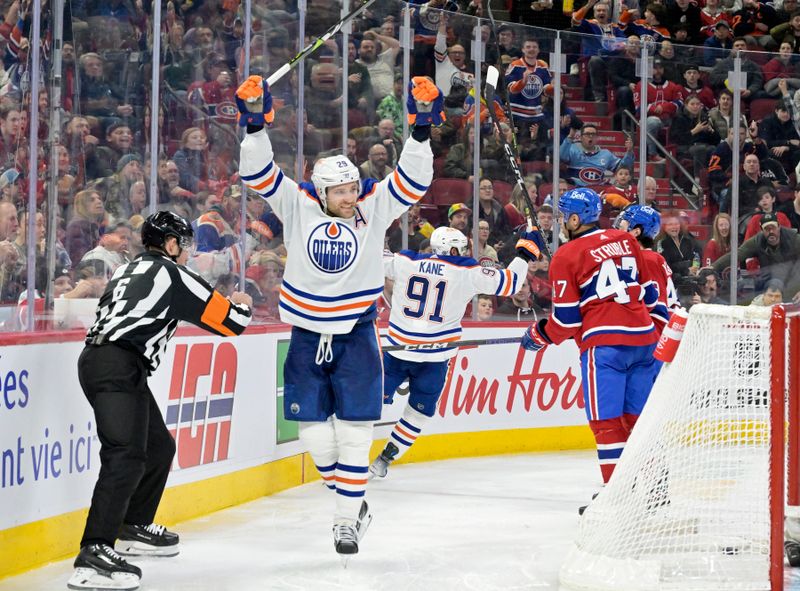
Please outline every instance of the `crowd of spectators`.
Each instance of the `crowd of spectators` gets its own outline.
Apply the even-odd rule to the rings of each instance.
[[[404,72],[401,22],[408,10],[414,31],[409,66],[411,75],[430,75],[445,94],[446,123],[431,132],[437,179],[457,179],[455,195],[432,192],[408,215],[407,247],[425,252],[432,228],[448,224],[469,235],[471,253],[482,265],[505,266],[513,255],[514,234],[525,221],[527,205],[504,154],[503,142],[517,144],[526,187],[548,242],[564,242],[551,208],[553,198],[574,185],[595,187],[606,200],[601,223],[608,227],[619,210],[638,198],[635,142],[625,112],[640,110],[642,90],[636,63],[646,39],[654,58],[647,98],[647,159],[663,169],[663,145],[688,169],[699,186],[709,232],[701,241],[685,215],[666,210],[658,247],[669,262],[686,303],[717,300],[726,282],[731,233],[740,233],[740,259],[752,279],[753,295],[780,281],[782,297],[791,298],[799,291],[800,190],[794,190],[800,154],[800,19],[796,0],[762,3],[755,0],[666,0],[628,6],[618,15],[606,0],[591,0],[566,17],[560,0],[512,1],[509,20],[494,31],[483,18],[485,0],[378,0],[353,22],[346,48],[338,35],[273,87],[277,114],[272,134],[276,162],[289,177],[306,181],[317,157],[344,151],[367,177],[382,179],[393,172],[402,149]],[[234,91],[247,72],[268,75],[295,55],[298,20],[296,0],[254,1],[248,64],[245,59],[244,4],[239,0],[165,1],[160,30],[153,32],[151,3],[134,0],[90,0],[66,5],[63,31],[60,123],[51,130],[51,87],[45,74],[36,102],[30,97],[32,1],[1,1],[0,46],[4,62],[0,78],[0,305],[12,309],[27,292],[27,227],[30,114],[34,104],[39,114],[35,267],[37,296],[96,298],[113,271],[142,251],[137,235],[145,217],[155,209],[169,208],[194,222],[198,244],[188,264],[223,292],[236,289],[241,264],[260,319],[277,320],[277,295],[285,262],[281,223],[262,199],[243,191],[237,173],[238,143]],[[512,298],[482,297],[477,305],[477,318],[526,319],[545,313],[549,306],[548,259],[531,265],[523,290]],[[746,77],[740,138],[741,169],[738,224],[731,221],[732,97],[728,73],[739,54]],[[481,80],[492,62],[501,68],[513,124],[501,99],[490,105],[474,94],[474,39],[479,35],[485,44]],[[562,93],[561,120],[555,122],[549,53],[560,28],[570,83],[581,95]],[[306,41],[340,20],[340,6],[333,0],[312,0],[306,11]],[[607,122],[599,123],[571,106],[582,100],[606,105]],[[560,132],[561,184],[554,189],[551,183],[555,124]],[[39,39],[44,73],[53,70],[52,30]],[[399,220],[387,233],[386,248],[397,252],[405,240]],[[159,111],[151,113],[151,68],[160,68]],[[646,178],[645,202],[658,207],[656,172]],[[13,310],[0,316],[5,331],[23,328]],[[774,99],[769,111],[758,116],[751,108],[760,98]],[[161,56],[152,55],[154,33],[161,36]],[[471,182],[477,184],[479,208],[473,213]],[[55,251],[55,269],[49,269],[46,244]],[[478,245],[472,245],[472,224],[477,212]],[[157,116],[158,138],[151,137],[151,117]],[[150,162],[151,142],[157,142],[157,163]],[[628,134],[614,144],[607,132]]]

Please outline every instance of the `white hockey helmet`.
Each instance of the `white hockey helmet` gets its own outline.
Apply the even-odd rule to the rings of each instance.
[[[467,254],[468,245],[468,241],[465,235],[455,228],[447,227],[439,227],[432,232],[430,239],[430,245],[433,253],[439,255],[452,255],[451,248],[456,248],[457,252],[463,256]]]
[[[346,157],[342,155],[320,158],[315,164],[311,178],[318,196],[320,199],[324,209],[327,209],[326,192],[327,188],[353,182],[360,182],[360,174],[358,168]]]

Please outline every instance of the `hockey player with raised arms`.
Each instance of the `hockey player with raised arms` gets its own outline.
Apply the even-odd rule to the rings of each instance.
[[[417,439],[426,423],[434,414],[446,377],[449,361],[457,352],[457,348],[447,344],[461,339],[461,321],[468,302],[477,294],[491,294],[508,297],[514,294],[523,286],[528,270],[528,261],[539,259],[544,241],[538,231],[523,233],[516,244],[517,255],[505,270],[481,267],[475,259],[467,256],[468,240],[459,230],[443,226],[433,232],[430,239],[432,254],[421,254],[411,251],[403,251],[385,258],[385,276],[394,281],[387,339],[391,344],[413,346],[408,350],[384,352],[384,404],[391,404],[396,388],[405,381],[409,381],[410,395],[402,416],[395,426],[384,449],[370,466],[371,476],[386,477],[389,464],[401,457]],[[426,348],[413,349],[416,344]]]
[[[661,223],[661,217],[658,211],[647,205],[632,204],[622,211],[616,221],[616,227],[633,235],[637,240],[642,248],[642,253],[650,275],[657,285],[659,296],[659,301],[668,311],[681,306],[672,279],[672,271],[661,254],[653,250],[655,238],[659,234]],[[651,309],[651,316],[660,334],[666,324],[663,315],[663,308]]]
[[[336,493],[333,533],[335,550],[344,558],[358,552],[359,543],[371,519],[365,495],[374,421],[381,416],[383,373],[375,301],[383,291],[384,277],[382,257],[385,232],[392,222],[424,196],[433,177],[433,156],[430,146],[430,126],[443,123],[443,94],[428,78],[416,77],[411,81],[407,111],[413,129],[394,172],[381,181],[361,179],[357,167],[343,155],[321,158],[314,166],[311,183],[298,184],[286,177],[274,162],[271,144],[265,126],[273,121],[272,99],[265,81],[253,75],[236,90],[241,125],[248,128],[241,145],[240,174],[246,185],[266,199],[283,225],[288,256],[279,302],[281,320],[292,325],[291,341],[284,367],[284,412],[286,419],[300,422],[299,437],[311,455],[327,487]]]
[[[631,234],[615,229],[601,229],[597,223],[602,207],[601,199],[595,191],[584,187],[565,192],[559,199],[559,209],[563,216],[562,225],[571,239],[557,251],[550,264],[549,277],[553,287],[553,310],[550,317],[532,324],[524,334],[521,345],[532,352],[574,337],[579,348],[585,409],[596,442],[603,482],[608,482],[634,425],[645,404],[659,368],[653,354],[659,336],[650,314],[658,315],[663,323],[667,320],[667,308],[658,301],[658,290],[639,244]]]

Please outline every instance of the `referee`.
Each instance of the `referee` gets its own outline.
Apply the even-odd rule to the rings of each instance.
[[[175,450],[175,445],[147,383],[147,378],[159,365],[169,339],[173,336],[179,321],[190,322],[218,335],[234,336],[242,333],[251,320],[251,296],[237,291],[226,299],[198,275],[184,267],[195,235],[189,223],[172,211],[160,211],[148,217],[141,228],[142,243],[146,250],[133,261],[117,269],[100,300],[95,323],[88,331],[85,348],[78,361],[79,381],[94,412],[101,447],[100,454],[101,466],[81,543],[81,550],[74,563],[75,572],[67,584],[71,589],[137,589],[142,570],[130,564],[113,549],[117,538],[119,552],[128,555],[175,556],[178,552],[178,536],[153,522],[165,486]]]

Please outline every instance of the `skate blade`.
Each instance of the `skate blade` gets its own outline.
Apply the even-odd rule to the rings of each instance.
[[[67,584],[68,589],[87,591],[103,591],[107,590],[128,591],[133,591],[139,588],[140,582],[139,578],[135,575],[127,573],[115,573],[110,576],[102,575],[95,570],[90,568],[77,568]]]
[[[360,544],[367,531],[373,519],[373,515],[370,511],[366,515],[360,518],[356,529],[357,533],[357,539]]]
[[[116,553],[126,556],[149,557],[172,557],[178,555],[180,551],[179,544],[171,546],[156,546],[137,541],[128,541],[118,540],[115,546]]]

